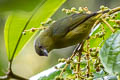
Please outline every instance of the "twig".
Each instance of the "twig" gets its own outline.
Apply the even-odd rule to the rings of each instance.
[[[114,34],[115,31],[112,27],[105,19],[101,18],[101,19],[110,29]]]
[[[101,19],[110,29],[114,34],[115,31],[109,23],[104,19],[103,18],[107,15],[103,15],[101,18]],[[108,13],[108,15],[110,15],[116,12],[120,11],[120,7],[118,7],[111,9]]]
[[[78,69],[76,69],[77,75],[76,75],[78,79],[79,79],[81,75],[80,64],[82,52],[83,48],[83,44],[81,44],[81,47],[79,51],[77,52],[79,52],[78,55],[78,61],[77,59],[78,63],[76,68]]]
[[[95,24],[94,22],[93,28],[95,28],[100,22],[100,20],[96,20]]]
[[[103,18],[107,15],[105,14],[104,14],[100,17],[104,23],[109,27],[112,32],[116,32],[115,31],[108,22],[104,19]],[[111,9],[108,13],[108,15],[110,15],[116,12],[120,11],[120,7],[118,7]],[[94,23],[93,28],[100,23],[100,20],[98,20]]]
[[[74,50],[72,55],[67,61],[73,60],[71,59],[75,56],[79,49],[81,49],[83,42],[81,44],[80,42]],[[63,73],[69,64],[66,63],[59,76],[61,77]]]
[[[116,12],[120,11],[120,7],[118,7],[111,9],[111,11],[109,12],[109,16],[110,15]]]
[[[61,77],[63,73],[69,64],[65,64],[65,65],[61,72],[59,76]]]
[[[23,31],[25,32],[29,32],[30,31],[34,32],[36,30],[42,30],[48,28],[46,27],[42,26],[39,28],[33,28],[26,30]]]
[[[87,63],[87,77],[89,77],[90,73],[90,64],[89,60],[90,56],[89,58],[90,54],[89,47],[89,40],[87,40],[87,51],[86,55]]]
[[[80,64],[82,52],[83,50],[84,40],[83,42],[79,48],[78,49],[78,53],[79,51],[78,55],[78,59],[77,70],[76,70],[78,74],[77,75],[78,80],[81,76]]]
[[[78,54],[78,60],[76,60],[80,63],[78,63],[76,68],[78,68],[76,70],[77,74],[77,76],[76,74],[77,78],[79,78],[81,74],[80,65],[81,56],[81,52],[79,53]]]
[[[71,59],[76,55],[77,51],[80,46],[80,44],[78,44],[76,48],[74,50],[72,55],[67,61],[73,60]],[[59,76],[61,77],[63,73],[69,64],[66,63]]]

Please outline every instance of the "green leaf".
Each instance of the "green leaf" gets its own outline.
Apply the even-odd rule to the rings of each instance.
[[[103,46],[100,51],[100,58],[102,63],[105,68],[106,71],[111,74],[120,74],[120,69],[119,71],[120,65],[120,31],[118,31],[112,35],[111,36],[110,38],[106,40]]]
[[[66,1],[64,0],[45,0],[40,4],[42,5],[39,5],[38,9],[37,9],[30,13],[20,12],[16,13],[12,13],[8,18],[5,26],[5,40],[7,51],[9,61],[10,60],[14,58],[14,54],[16,56],[19,52],[24,46],[33,35],[34,34],[36,33],[34,32],[35,33],[30,33],[26,35],[23,35],[22,33],[26,28],[26,30],[31,28],[33,27],[37,28],[41,26],[41,24],[40,23],[45,21],[54,14],[54,12]]]
[[[42,2],[43,1],[47,1],[45,0],[34,0],[36,1],[32,0],[1,0],[0,3],[0,12],[11,11],[20,11],[18,10],[30,11],[34,9],[37,5],[40,5],[38,4]]]

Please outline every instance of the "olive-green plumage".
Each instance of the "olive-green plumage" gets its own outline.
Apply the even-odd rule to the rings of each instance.
[[[66,47],[74,45],[81,42],[86,39],[91,31],[91,30],[93,26],[93,25],[98,18],[103,14],[101,13],[94,13],[88,14],[84,13],[80,14],[75,13],[77,14],[73,14],[57,21],[48,27],[47,29],[40,33],[40,34],[35,41],[35,49],[37,53],[41,56],[47,56],[47,52],[49,52],[54,49],[57,49]]]

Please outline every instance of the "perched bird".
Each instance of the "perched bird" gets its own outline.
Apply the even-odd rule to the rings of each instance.
[[[63,48],[74,45],[81,42],[86,39],[91,31],[91,30],[93,26],[93,25],[98,18],[104,13],[108,12],[109,11],[106,11],[102,12],[98,12],[89,14],[85,13],[80,13],[82,14],[77,13],[70,15],[64,18],[59,20],[52,24],[46,29],[42,32],[40,34],[35,41],[35,50],[37,54],[38,52],[38,55],[43,56],[48,56],[48,54],[51,50],[56,49]]]

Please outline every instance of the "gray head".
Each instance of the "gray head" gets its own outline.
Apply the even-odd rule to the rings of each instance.
[[[45,47],[46,46],[44,46],[40,43],[39,39],[36,39],[34,45],[36,53],[40,56],[48,56],[48,52]]]

